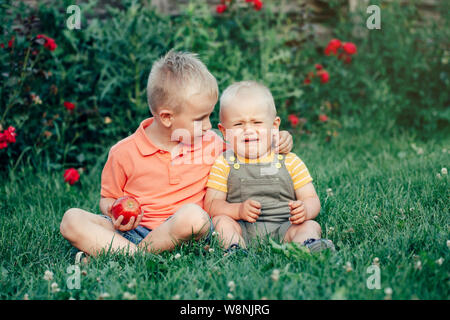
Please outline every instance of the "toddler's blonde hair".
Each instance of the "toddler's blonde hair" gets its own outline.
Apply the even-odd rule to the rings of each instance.
[[[276,109],[274,100],[272,95],[269,89],[264,85],[255,81],[241,81],[232,84],[225,89],[220,98],[220,118],[223,119],[223,111],[226,107],[232,103],[233,99],[241,93],[252,93],[256,92],[262,95],[263,100],[267,105],[272,116],[275,117],[276,115]]]

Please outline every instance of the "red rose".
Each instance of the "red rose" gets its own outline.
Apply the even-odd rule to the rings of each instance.
[[[75,104],[66,101],[65,103],[64,101],[64,107],[68,110],[70,111],[74,109],[75,108]]]
[[[64,181],[70,183],[68,184],[72,185],[78,181],[80,176],[78,171],[77,170],[73,168],[70,168],[66,170],[63,176],[64,176]]]
[[[253,2],[254,6],[254,9],[257,11],[261,10],[261,9],[263,5],[262,1],[258,0],[254,0]]]
[[[226,11],[227,7],[227,5],[223,4],[219,4],[218,6],[217,4],[216,11],[219,15],[220,14]]]
[[[288,114],[288,120],[293,128],[294,127],[299,123],[299,118],[295,115],[294,114],[290,114],[289,116]]]
[[[318,70],[322,70],[323,68],[324,67],[320,64],[315,64],[315,69]]]
[[[319,72],[318,75],[320,78],[321,83],[327,83],[329,80],[329,74],[328,72],[324,70],[320,70],[320,74]]]
[[[356,53],[357,52],[357,48],[355,44],[351,42],[347,42],[342,45],[343,50],[347,53],[347,54],[352,55]]]
[[[9,128],[3,132],[3,139],[7,141],[5,142],[11,143],[15,143],[16,141],[16,137],[15,128],[11,126],[9,126]]]
[[[327,115],[323,114],[319,115],[319,121],[324,122],[328,121],[328,119]]]
[[[307,85],[311,84],[311,79],[308,77],[304,79],[304,84]]]
[[[5,47],[3,43],[0,43],[0,47],[3,48]]]
[[[15,39],[14,35],[8,43],[8,48],[11,48],[13,46]]]
[[[40,34],[35,38],[40,39],[42,38],[45,39],[44,47],[50,50],[50,51],[54,51],[57,47],[55,40],[45,35],[41,34]]]
[[[5,134],[2,132],[0,132],[0,149],[3,149],[7,147],[8,145]]]
[[[328,55],[331,53],[336,54],[337,54],[337,51],[341,46],[342,45],[340,40],[338,39],[333,39],[332,38],[325,49],[325,54]]]

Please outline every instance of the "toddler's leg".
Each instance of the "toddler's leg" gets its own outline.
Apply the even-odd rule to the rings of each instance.
[[[72,245],[80,250],[85,252],[90,255],[96,255],[103,249],[112,251],[125,250],[131,253],[135,252],[137,248],[133,243],[116,233],[112,223],[108,220],[98,215],[77,208],[73,208],[66,211],[60,225],[60,232]]]
[[[173,216],[151,232],[140,242],[138,246],[152,252],[159,252],[167,250],[171,250],[180,242],[190,240],[193,235],[196,240],[208,234],[211,224],[209,216],[200,206],[193,204],[188,204],[181,207]]]
[[[315,239],[319,239],[321,236],[321,227],[316,221],[312,220],[307,220],[302,223],[297,225],[293,224],[289,227],[286,233],[284,240],[286,242],[294,242],[302,244],[306,240],[311,238]]]
[[[220,239],[223,247],[226,248],[230,247],[233,244],[238,244],[241,248],[246,248],[244,240],[242,236],[242,230],[238,222],[231,218],[222,214],[221,216],[217,216],[213,217],[213,223],[219,235],[219,239]]]

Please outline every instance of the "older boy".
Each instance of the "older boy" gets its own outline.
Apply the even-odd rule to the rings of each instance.
[[[320,210],[320,202],[305,164],[293,152],[286,155],[276,154],[273,149],[273,134],[277,132],[281,119],[277,116],[273,98],[267,87],[252,81],[244,81],[233,84],[224,91],[220,100],[220,121],[219,128],[232,147],[216,160],[209,177],[205,202],[205,207],[213,217],[213,222],[225,247],[245,247],[250,240],[272,236],[288,242],[294,242],[307,246],[312,252],[327,248],[335,249],[330,240],[320,239],[321,231],[320,225],[315,220]]]
[[[142,121],[136,132],[130,136],[120,141],[112,147],[102,173],[100,209],[105,216],[97,215],[78,208],[69,209],[64,215],[60,228],[61,233],[73,246],[92,256],[103,250],[119,251],[124,249],[131,253],[143,248],[153,252],[159,252],[172,249],[179,243],[193,238],[198,239],[207,235],[212,227],[208,213],[203,208],[206,183],[210,169],[215,159],[225,148],[223,140],[212,131],[209,118],[218,99],[218,88],[216,80],[203,63],[193,54],[170,51],[166,56],[154,63],[148,79],[147,92],[148,103],[153,117]],[[137,219],[131,218],[127,225],[121,226],[122,216],[116,220],[111,213],[111,206],[116,199],[125,195],[131,195],[139,201],[143,209],[141,214]],[[291,137],[285,133],[280,139],[280,148],[289,151],[292,145]]]

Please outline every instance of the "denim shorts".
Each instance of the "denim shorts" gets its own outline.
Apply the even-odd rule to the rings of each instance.
[[[132,230],[127,231],[123,232],[124,231],[116,230],[115,232],[119,234],[128,240],[137,245],[153,230],[140,225],[139,225],[138,227]],[[210,229],[208,234],[205,240],[208,243],[210,243],[211,237],[214,230],[214,226],[213,225],[211,217],[210,220]],[[112,219],[108,216],[104,215],[100,215],[104,218],[112,222]],[[165,221],[169,220],[172,217],[168,217]]]

